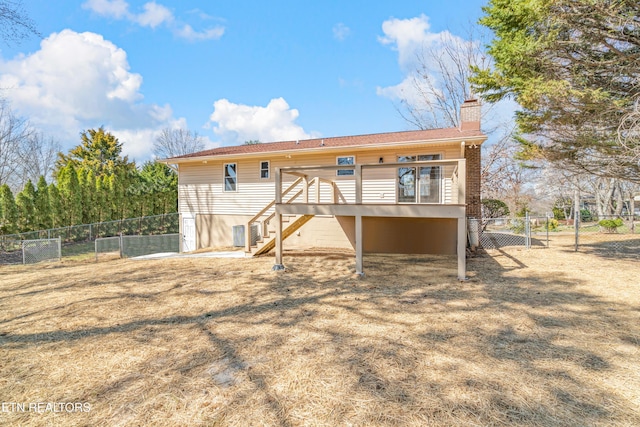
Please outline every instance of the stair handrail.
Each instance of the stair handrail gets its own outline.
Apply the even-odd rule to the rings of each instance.
[[[303,194],[304,190],[302,188],[285,203],[291,203],[298,197]],[[266,234],[266,225],[269,221],[275,217],[275,210],[274,212],[270,214],[267,218],[264,219],[263,224],[265,224],[265,228],[263,229],[264,234]],[[308,186],[310,185],[309,183]]]
[[[245,232],[245,251],[249,252],[251,245],[251,225],[254,223],[271,208],[275,205],[275,199],[274,199],[247,222],[247,226]],[[299,183],[305,179],[305,177],[301,176],[294,181],[288,188],[283,191],[282,195],[283,197],[295,188]]]

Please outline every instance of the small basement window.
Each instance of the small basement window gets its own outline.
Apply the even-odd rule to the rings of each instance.
[[[268,161],[261,161],[260,164],[260,178],[264,179],[268,179],[270,176],[270,162]]]
[[[237,189],[237,163],[230,163],[228,164],[224,164],[224,192],[235,192]]]
[[[355,165],[355,156],[340,156],[338,157],[337,158],[337,165]],[[335,172],[337,172],[337,176],[350,176],[354,175],[355,171],[352,169],[339,169]]]

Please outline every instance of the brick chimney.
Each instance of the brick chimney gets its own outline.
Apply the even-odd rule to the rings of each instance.
[[[461,106],[460,113],[460,130],[464,131],[467,130],[480,130],[481,112],[481,106],[480,102],[476,99],[465,100]]]
[[[481,218],[481,201],[480,197],[481,187],[481,147],[474,144],[470,146],[465,144],[464,157],[466,160],[466,216],[472,218]],[[460,131],[471,130],[480,131],[481,103],[476,99],[465,100],[461,106],[460,115]]]

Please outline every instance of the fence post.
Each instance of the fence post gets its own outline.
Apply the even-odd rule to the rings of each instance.
[[[549,235],[550,219],[548,215],[546,217],[546,247],[549,248]]]
[[[58,256],[58,261],[61,262],[62,253],[61,252],[61,238],[59,237],[57,238],[58,248],[58,252],[59,258]]]
[[[23,261],[23,265],[26,265],[25,250],[24,245],[24,241],[20,242],[22,243],[22,249]]]
[[[580,219],[579,196],[579,190],[576,189],[574,192],[574,218],[575,240],[575,247],[574,249],[577,253],[579,246],[579,223]]]
[[[526,249],[530,249],[531,227],[529,212],[527,210],[525,213],[525,245]]]

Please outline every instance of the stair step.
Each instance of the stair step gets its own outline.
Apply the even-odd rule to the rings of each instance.
[[[302,215],[293,222],[287,227],[282,230],[282,236],[283,240],[287,238],[300,228],[310,220],[312,219],[314,215]],[[275,246],[275,236],[273,236],[254,252],[254,256],[266,253],[273,249]],[[275,231],[269,231],[269,235],[275,234]]]

